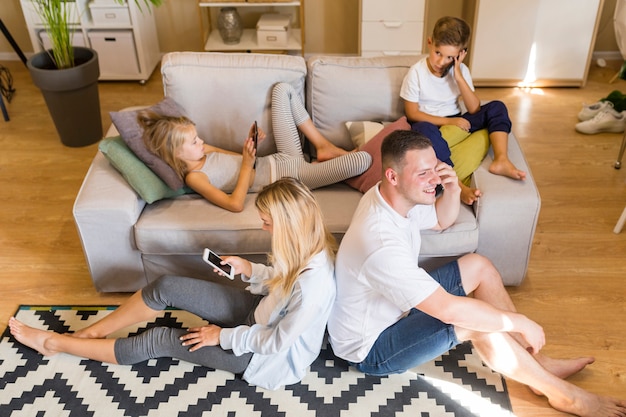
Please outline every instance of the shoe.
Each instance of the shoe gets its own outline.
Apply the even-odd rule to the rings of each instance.
[[[599,101],[589,105],[584,104],[581,110],[578,114],[578,118],[580,121],[584,121],[592,119],[596,115],[600,112],[609,108],[613,109],[614,105],[611,101]]]
[[[618,133],[624,132],[626,125],[626,111],[620,112],[616,112],[613,108],[609,108],[596,114],[592,119],[577,123],[575,126],[576,131],[586,134],[593,134],[605,132]]]

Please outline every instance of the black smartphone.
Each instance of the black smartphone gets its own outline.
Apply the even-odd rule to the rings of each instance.
[[[436,194],[435,195],[436,198],[440,197],[443,193],[444,192],[444,188],[442,184],[438,184],[435,189]]]
[[[452,67],[454,67],[455,61],[453,61],[443,70],[441,78],[445,77],[449,72]],[[467,48],[464,48],[463,51],[467,52]],[[459,57],[460,56],[457,56],[457,60]]]
[[[254,148],[256,152],[258,145],[258,126],[257,121],[254,122],[253,131],[253,136]],[[256,157],[253,165],[253,169],[257,168],[256,167]]]

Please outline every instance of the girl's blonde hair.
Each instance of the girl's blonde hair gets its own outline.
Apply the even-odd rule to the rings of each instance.
[[[139,112],[137,118],[144,131],[143,139],[147,149],[158,156],[174,170],[183,181],[187,171],[187,164],[177,156],[191,127],[196,126],[191,120],[184,116],[168,116],[160,114],[150,110],[144,110]]]
[[[337,249],[336,240],[326,227],[320,208],[315,198],[309,189],[299,181],[293,178],[283,178],[266,186],[257,196],[255,204],[260,213],[270,217],[273,223],[272,244],[272,254],[270,254],[270,262],[274,268],[275,275],[267,284],[270,291],[279,290],[284,298],[289,296],[297,279],[314,256],[322,251],[326,251],[330,258],[334,260]]]

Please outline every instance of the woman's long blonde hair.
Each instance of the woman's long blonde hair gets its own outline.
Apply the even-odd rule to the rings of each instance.
[[[138,113],[137,120],[144,130],[143,139],[147,149],[158,156],[174,170],[183,181],[188,171],[186,162],[182,160],[177,156],[182,146],[190,128],[196,125],[191,120],[184,116],[168,116],[160,114],[150,110],[143,110]]]
[[[283,178],[273,183],[268,185],[258,194],[255,204],[259,212],[270,217],[273,223],[271,264],[274,268],[275,276],[267,283],[269,291],[280,290],[283,297],[289,296],[297,279],[314,256],[322,251],[326,251],[330,258],[334,260],[337,249],[336,240],[326,227],[320,208],[315,198],[309,189],[299,181],[293,178]]]

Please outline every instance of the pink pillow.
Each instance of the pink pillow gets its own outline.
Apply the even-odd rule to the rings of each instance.
[[[372,164],[364,173],[358,176],[350,178],[344,181],[349,186],[364,193],[381,180],[381,173],[382,169],[381,160],[381,154],[380,150],[382,141],[387,135],[396,130],[410,130],[411,127],[405,116],[394,122],[387,125],[377,134],[363,145],[359,150],[368,152],[372,157]]]

